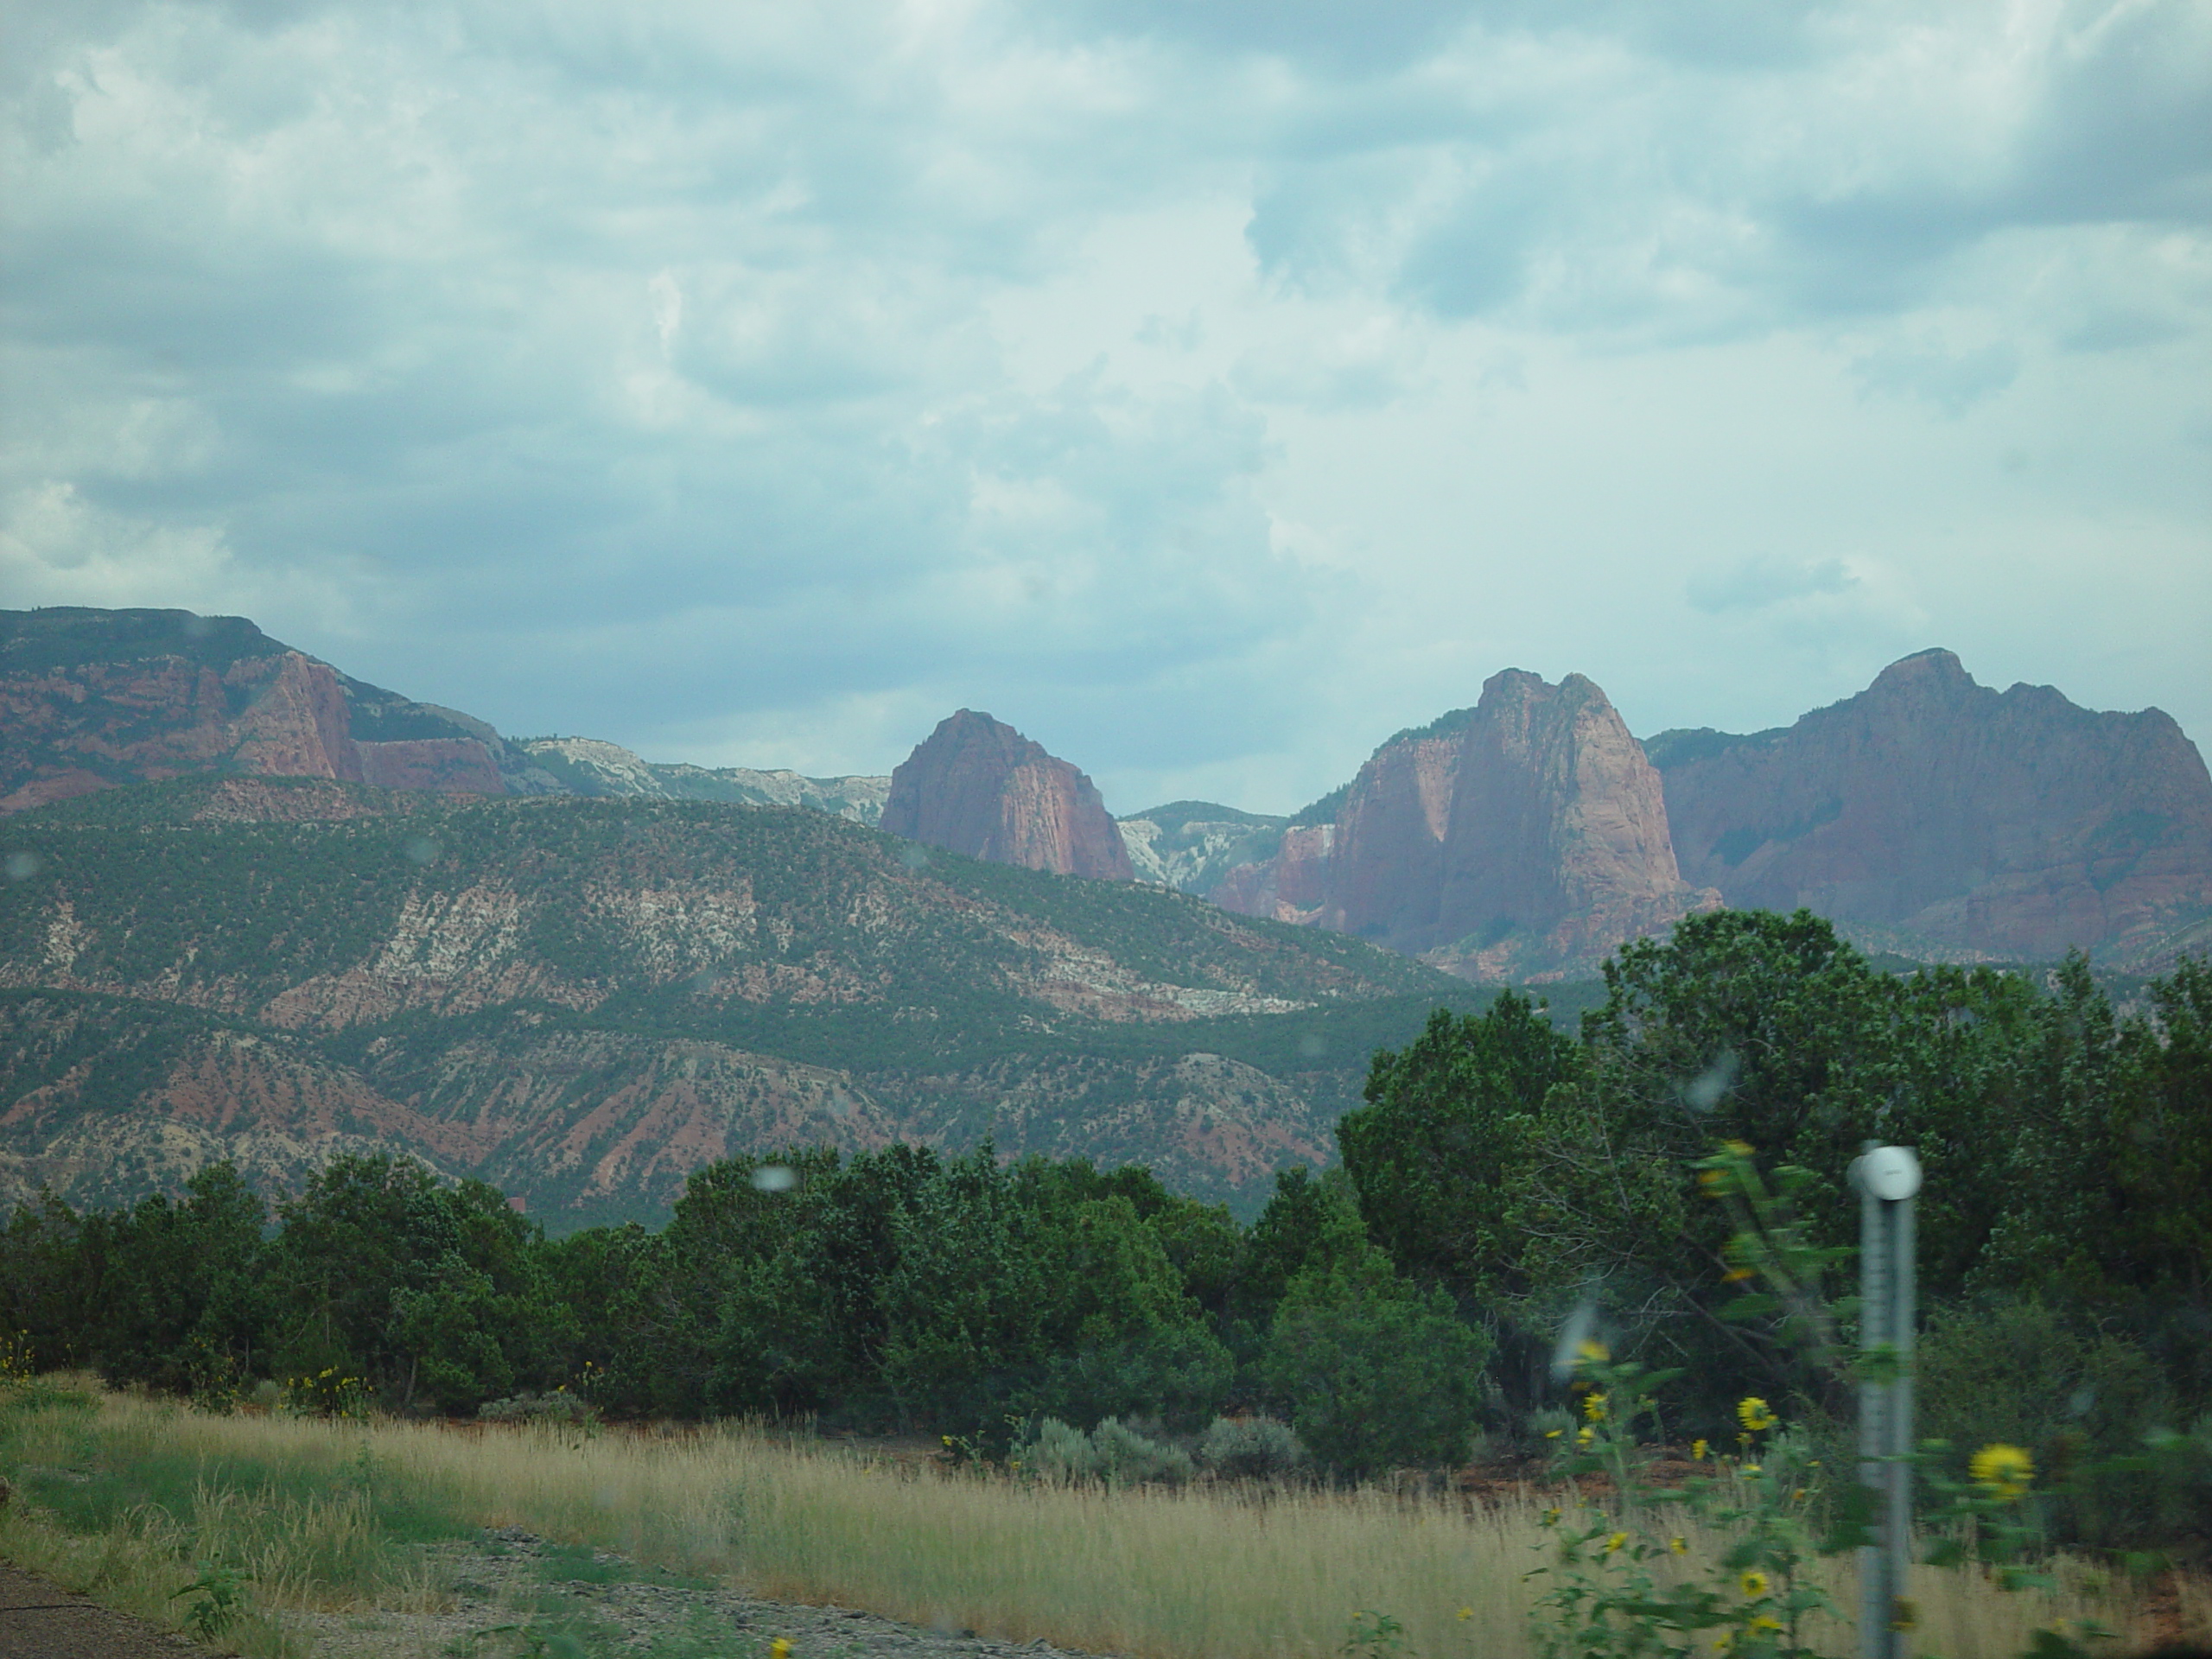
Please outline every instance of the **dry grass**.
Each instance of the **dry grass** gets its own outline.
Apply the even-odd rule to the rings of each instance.
[[[373,1471],[482,1526],[518,1525],[563,1541],[618,1549],[642,1562],[727,1580],[772,1599],[860,1606],[917,1623],[1151,1659],[1273,1659],[1337,1653],[1356,1614],[1372,1609],[1401,1620],[1409,1649],[1428,1659],[1526,1659],[1536,1528],[1532,1503],[1516,1501],[1468,1516],[1449,1503],[1376,1494],[1101,1493],[920,1475],[837,1450],[725,1430],[665,1438],[617,1433],[582,1440],[540,1431],[455,1432],[434,1426],[213,1416],[112,1395],[101,1399],[100,1431],[118,1446],[159,1446],[172,1455],[257,1459],[340,1478],[368,1452]],[[2079,1596],[2002,1595],[1971,1574],[1921,1570],[1913,1586],[1923,1614],[1923,1649],[1954,1659],[2006,1659],[2023,1651],[2036,1626],[2088,1616],[2134,1631],[2125,1611]],[[303,1551],[262,1563],[264,1605],[321,1605]],[[1847,1626],[1815,1633],[1823,1650],[1848,1655],[1855,1646]],[[1836,1563],[1830,1588],[1841,1606],[1854,1605],[1853,1573]],[[344,1520],[335,1510],[321,1520],[327,1534]]]

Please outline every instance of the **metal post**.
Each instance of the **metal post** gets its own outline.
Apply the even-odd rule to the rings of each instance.
[[[1861,1590],[1859,1628],[1861,1659],[1906,1659],[1910,1522],[1913,1399],[1911,1362],[1916,1296],[1915,1201],[1922,1179],[1917,1157],[1908,1148],[1871,1145],[1851,1169],[1862,1198],[1861,1291],[1861,1351],[1886,1345],[1896,1357],[1893,1376],[1861,1380],[1859,1476],[1876,1499],[1877,1542],[1860,1550]]]

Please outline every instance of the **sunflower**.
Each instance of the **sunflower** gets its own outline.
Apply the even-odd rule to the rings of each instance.
[[[1738,1420],[1746,1433],[1755,1434],[1767,1431],[1777,1426],[1778,1420],[1764,1399],[1757,1396],[1747,1396],[1740,1402],[1737,1408]]]
[[[1970,1470],[1973,1478],[1993,1496],[2005,1503],[2015,1502],[2026,1495],[2035,1470],[2029,1452],[2017,1446],[1999,1443],[1985,1446],[1971,1459]]]
[[[1769,1587],[1769,1581],[1765,1574],[1755,1568],[1743,1572],[1739,1579],[1739,1588],[1745,1598],[1755,1599],[1765,1596]]]

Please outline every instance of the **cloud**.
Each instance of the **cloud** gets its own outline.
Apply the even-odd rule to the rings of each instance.
[[[2010,386],[2019,374],[2020,359],[2018,350],[2007,342],[1995,341],[1961,350],[1920,346],[1897,340],[1859,358],[1854,366],[1861,382],[1872,391],[1917,397],[1953,417]]]
[[[1726,629],[1777,719],[1843,691],[1909,613],[1866,551],[1911,541],[1937,574],[2041,521],[2118,525],[2101,544],[2146,594],[2205,541],[2198,429],[2212,303],[2206,11],[2175,3],[1850,6],[1728,0],[1045,6],[1031,0],[746,9],[697,1],[455,0],[438,7],[92,0],[28,12],[1,69],[0,602],[174,603],[238,611],[371,678],[523,728],[592,731],[677,757],[886,766],[950,706],[991,706],[1131,794],[1234,788],[1310,799],[1432,697],[1462,702],[1506,660],[1589,670],[1695,725],[1738,715],[1695,704],[1715,683],[1669,630]],[[2204,721],[2178,668],[2142,695]],[[2026,614],[2060,589],[2028,583],[1979,607]]]
[[[1842,594],[1856,582],[1840,560],[1802,561],[1763,555],[1725,570],[1692,576],[1685,586],[1686,595],[1694,608],[1710,616],[1733,610],[1765,610],[1783,601],[1810,595]]]

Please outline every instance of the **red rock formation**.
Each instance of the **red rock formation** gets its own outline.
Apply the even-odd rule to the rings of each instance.
[[[1442,851],[1452,814],[1465,728],[1473,711],[1459,709],[1421,732],[1402,734],[1378,749],[1359,772],[1337,814],[1326,899],[1319,918],[1324,925],[1417,950],[1434,943],[1442,886]]]
[[[1336,826],[1325,824],[1287,829],[1277,852],[1264,862],[1239,864],[1205,895],[1216,906],[1236,913],[1300,924],[1315,922],[1327,901]]]
[[[342,686],[332,669],[295,651],[278,657],[238,663],[224,678],[247,691],[251,699],[222,732],[233,769],[251,775],[310,777],[361,783],[362,771],[350,733],[350,715]],[[217,706],[213,698],[202,698],[197,710],[204,720]]]
[[[1691,911],[1717,905],[1719,894],[1695,892],[1681,878],[1672,847],[1661,779],[1601,690],[1584,676],[1570,673],[1554,688],[1533,674],[1508,670],[1491,678],[1462,740],[1451,816],[1441,851],[1442,880],[1430,960],[1471,977],[1533,976],[1595,963],[1626,939],[1662,930]]]
[[[1133,872],[1122,839],[1090,779],[1080,771],[988,715],[963,709],[944,720],[894,772],[880,827],[889,833],[989,861],[1097,879],[1132,880]]]
[[[207,619],[178,612],[61,610],[0,613],[0,813],[13,812],[110,787],[208,772],[365,782],[397,789],[498,794],[508,791],[490,740],[471,734],[462,717],[436,718],[453,735],[365,742],[353,737],[354,695],[370,697],[377,709],[436,713],[345,679],[328,665],[281,645],[239,619]]]
[[[1804,716],[1790,728],[1745,737],[1683,732],[1655,739],[1678,855],[1687,876],[1718,887],[1731,905],[1786,910],[1805,905],[1880,943],[1893,930],[1898,948],[1974,957],[2047,959],[2079,945],[2117,960],[2156,964],[2212,906],[2212,780],[2196,748],[2164,712],[2100,713],[2081,709],[2051,688],[2016,685],[2003,693],[1976,684],[1951,652],[1939,649],[1894,663],[1862,694]]]
[[[1273,860],[1232,869],[1206,896],[1226,909],[1359,934],[1472,979],[1544,978],[1592,966],[1625,939],[1663,930],[1685,914],[1719,904],[1718,893],[1693,890],[1676,870],[1661,779],[1601,690],[1584,676],[1568,675],[1556,688],[1522,671],[1505,671],[1487,682],[1478,704],[1387,741],[1360,770],[1327,830],[1291,830]]]

